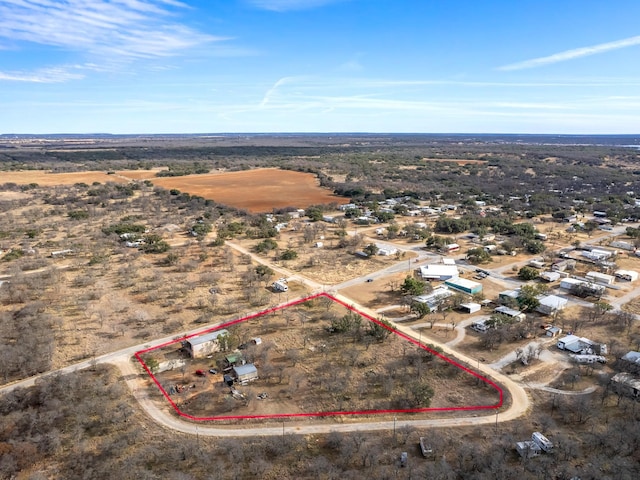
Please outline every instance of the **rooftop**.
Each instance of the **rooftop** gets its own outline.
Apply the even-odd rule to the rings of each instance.
[[[197,336],[188,339],[187,342],[193,346],[198,345],[214,340],[216,340],[218,336],[227,334],[228,332],[226,329],[214,331]]]

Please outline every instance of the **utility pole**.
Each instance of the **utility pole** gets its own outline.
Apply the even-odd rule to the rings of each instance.
[[[393,431],[394,441],[394,445],[396,442],[396,421],[397,417],[395,416],[394,415]]]

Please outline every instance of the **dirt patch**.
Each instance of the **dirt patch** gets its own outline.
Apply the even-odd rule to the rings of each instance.
[[[4,191],[0,192],[0,201],[5,201],[22,200],[30,198],[28,194],[20,192]]]

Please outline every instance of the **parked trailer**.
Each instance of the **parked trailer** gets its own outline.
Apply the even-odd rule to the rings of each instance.
[[[589,355],[569,354],[570,357],[575,363],[582,364],[606,363],[606,359],[604,356],[596,355]]]

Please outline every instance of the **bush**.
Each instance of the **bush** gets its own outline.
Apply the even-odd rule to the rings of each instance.
[[[298,255],[296,251],[291,249],[287,249],[282,253],[281,258],[283,260],[291,260],[296,259]]]
[[[71,211],[67,214],[69,218],[76,220],[78,220],[85,219],[89,217],[89,213],[87,211],[83,210],[74,210],[76,211]]]
[[[523,266],[518,272],[518,277],[523,280],[527,281],[536,279],[539,275],[539,271],[536,268],[528,266]]]

